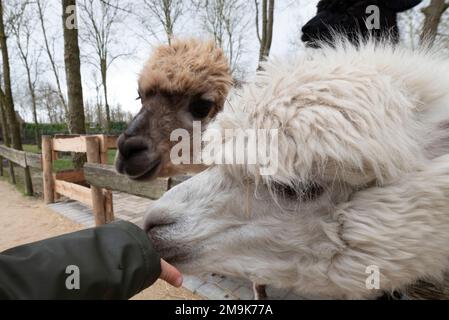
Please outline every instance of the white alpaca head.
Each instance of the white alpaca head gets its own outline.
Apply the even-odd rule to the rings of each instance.
[[[299,293],[342,298],[376,297],[386,290],[401,288],[423,277],[439,277],[449,261],[449,250],[445,249],[449,240],[449,162],[448,129],[440,124],[449,123],[449,111],[441,106],[449,106],[449,64],[431,54],[366,44],[356,48],[342,41],[334,48],[327,47],[319,51],[309,51],[292,62],[271,62],[265,66],[265,71],[219,114],[207,130],[262,128],[279,129],[278,170],[274,175],[260,176],[258,165],[216,165],[169,191],[150,208],[145,218],[145,228],[163,257],[176,265],[185,273],[198,274],[213,272],[249,278],[255,282],[293,288]],[[379,266],[381,274],[380,290],[370,290],[366,288],[367,268],[371,265]],[[208,146],[212,148],[232,143],[224,139]]]

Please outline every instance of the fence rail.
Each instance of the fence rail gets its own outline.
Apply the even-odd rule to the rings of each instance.
[[[42,156],[38,154],[35,154],[18,150],[4,146],[5,145],[0,145],[0,176],[3,176],[4,173],[3,168],[3,158],[8,160],[10,162],[9,171],[11,181],[14,185],[16,182],[13,165],[11,164],[13,163],[18,165],[24,169],[25,177],[24,181],[25,183],[25,191],[27,195],[33,195],[33,187],[30,172],[30,168],[36,168],[42,171]]]
[[[86,180],[89,184],[94,185],[101,188],[105,188],[110,190],[119,191],[127,193],[152,199],[156,199],[162,196],[165,191],[168,187],[168,179],[158,179],[150,183],[146,182],[134,181],[123,175],[117,173],[113,166],[102,164],[85,163],[84,168],[84,172]]]
[[[37,169],[42,170],[42,156],[39,154],[25,152],[26,156],[26,163],[29,167]]]
[[[21,151],[1,145],[0,146],[0,156],[24,168],[29,167],[40,169],[42,169],[42,156],[38,154]]]
[[[20,151],[4,146],[0,146],[0,155],[8,160],[13,162],[21,166],[22,167],[26,167],[26,155],[24,151]]]
[[[117,137],[101,135],[89,135],[85,136],[75,135],[56,135],[52,137],[43,135],[42,154],[31,153],[0,146],[0,159],[4,158],[24,168],[34,168],[43,171],[43,190],[45,203],[52,203],[58,198],[58,194],[76,200],[94,207],[97,224],[108,222],[113,220],[112,198],[111,191],[117,191],[151,199],[158,199],[169,189],[189,178],[189,176],[180,176],[169,178],[159,178],[150,182],[136,181],[118,173],[113,166],[105,164],[107,160],[107,149],[115,148]],[[83,169],[68,170],[53,172],[52,163],[57,157],[57,152],[83,152],[88,154],[88,160]],[[1,173],[3,173],[3,162],[0,161]]]
[[[43,173],[43,186],[44,200],[47,204],[55,202],[60,195],[73,199],[92,207],[96,225],[104,224],[114,220],[112,197],[111,191],[96,186],[92,184],[90,186],[85,184],[85,175],[83,169],[70,170],[53,172],[53,161],[57,159],[57,152],[73,152],[86,153],[88,163],[107,163],[108,157],[108,150],[116,147],[117,136],[99,135],[57,135],[53,137],[49,136],[42,136],[42,143]]]
[[[158,199],[169,189],[178,184],[188,179],[190,176],[180,176],[169,178],[159,178],[150,182],[132,180],[129,178],[116,172],[115,168],[111,165],[88,163],[84,164],[84,173],[86,181],[90,184],[100,188],[104,188],[109,190],[118,191],[126,193],[151,199]]]

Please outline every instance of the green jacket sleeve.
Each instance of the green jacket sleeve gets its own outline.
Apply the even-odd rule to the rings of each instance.
[[[0,299],[127,299],[146,288],[155,282],[161,273],[160,258],[153,248],[152,244],[144,231],[134,224],[124,221],[120,221],[99,227],[80,231],[13,248],[0,253]]]

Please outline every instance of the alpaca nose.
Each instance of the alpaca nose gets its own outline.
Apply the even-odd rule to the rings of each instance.
[[[118,149],[123,158],[128,159],[132,157],[148,150],[148,143],[141,137],[134,136],[124,133],[119,137],[118,142]]]
[[[149,119],[151,115],[149,111],[147,109],[143,108],[142,108],[138,114],[135,117],[128,125],[126,129],[123,133],[123,134],[125,138],[129,138],[145,134],[148,131],[149,127]]]
[[[316,38],[317,33],[317,29],[316,26],[315,26],[310,23],[309,23],[305,25],[301,28],[302,34],[301,38],[303,42],[304,40],[305,42],[310,41]]]
[[[303,26],[301,30],[303,34],[307,34],[310,33],[311,29],[312,31],[312,28],[310,24],[307,24]]]

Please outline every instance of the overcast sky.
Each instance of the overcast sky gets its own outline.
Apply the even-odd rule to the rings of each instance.
[[[137,96],[137,81],[138,75],[145,61],[150,54],[153,47],[159,45],[165,38],[162,32],[156,37],[144,33],[144,29],[138,20],[132,16],[128,16],[118,30],[116,38],[117,42],[112,50],[119,53],[133,51],[132,55],[115,61],[109,70],[108,78],[109,96],[110,105],[120,104],[126,110],[134,114],[140,109],[140,102],[135,100]],[[301,50],[301,46],[299,28],[315,14],[317,0],[277,0],[274,21],[273,41],[270,56],[283,57],[294,54]],[[23,84],[26,79],[24,69],[19,63],[13,39],[9,37],[12,75],[13,80],[15,101],[20,113],[27,121],[31,121],[31,114],[29,106],[29,96],[26,88]],[[60,1],[48,0],[49,4],[46,10],[46,25],[49,35],[56,37],[54,49],[56,58],[63,87],[65,88],[65,77],[63,59],[63,44],[61,22],[61,10]],[[257,66],[259,44],[256,38],[253,12],[248,12],[248,30],[245,34],[245,53],[241,60],[247,71],[249,79]],[[80,38],[80,46],[82,57],[82,69],[83,91],[85,100],[95,101],[96,93],[92,75],[94,70],[85,57],[89,54],[89,47],[84,40]],[[182,37],[196,36],[207,40],[207,35],[201,31],[201,24],[197,16],[186,16],[178,25],[175,31],[175,36]],[[39,74],[39,80],[54,83],[54,77],[49,68],[46,54],[41,53],[42,69]],[[35,46],[42,46],[43,42],[40,28],[36,25],[34,37]],[[80,36],[84,27],[81,19],[78,19]],[[6,2],[12,3],[26,0],[5,0]],[[134,0],[124,0],[119,3],[129,2],[135,4]],[[425,0],[422,5],[427,4],[429,0]],[[142,41],[143,35],[147,41]],[[41,121],[46,119],[41,117]]]
[[[134,100],[137,96],[137,81],[138,75],[145,61],[149,56],[153,47],[158,45],[165,40],[164,35],[161,31],[157,37],[145,35],[143,27],[137,19],[129,16],[117,34],[117,44],[113,47],[114,52],[122,52],[133,51],[132,55],[115,61],[109,69],[108,80],[109,92],[108,96],[110,105],[121,104],[124,109],[136,114],[140,107],[139,101]],[[274,21],[273,39],[271,55],[282,56],[290,54],[298,48],[292,43],[300,37],[298,30],[302,24],[314,15],[317,0],[277,0]],[[18,57],[14,39],[9,37],[10,54],[14,96],[17,108],[26,121],[32,121],[29,97],[27,87],[23,85],[26,81],[25,72]],[[63,44],[61,22],[61,10],[60,1],[50,0],[46,9],[46,26],[49,37],[55,37],[54,47],[56,61],[59,67],[59,72],[63,88],[65,88],[65,77],[63,59]],[[255,33],[253,13],[248,13],[248,31],[245,35],[244,47],[245,52],[241,60],[250,78],[257,66],[259,45]],[[82,75],[84,99],[94,102],[96,95],[93,77],[94,68],[86,61],[90,51],[84,40],[80,38],[80,47],[82,58]],[[207,34],[201,30],[201,24],[198,17],[190,16],[180,22],[175,30],[175,36],[182,37],[196,37],[208,39]],[[54,77],[49,66],[47,55],[43,51],[40,58],[41,68],[39,75],[39,81],[47,81],[54,84]],[[34,45],[39,47],[44,46],[40,28],[36,21],[36,26],[33,36]],[[80,36],[83,32],[83,20],[78,19]],[[26,0],[6,0],[7,4],[21,2]],[[46,121],[45,112],[41,112],[40,121]],[[143,42],[141,36],[145,36],[147,41]],[[135,4],[132,0],[125,0]]]
[[[301,0],[302,7],[300,11],[296,5],[282,5],[291,2],[291,0],[280,0],[277,9],[275,13],[272,48],[271,55],[283,56],[291,53],[294,47],[291,42],[298,36],[298,27],[303,19],[305,22],[315,14],[315,7],[318,0]],[[131,61],[121,61],[115,64],[111,70],[109,81],[109,85],[111,89],[111,98],[113,102],[118,102],[125,108],[134,113],[138,111],[140,107],[139,101],[135,101],[138,75],[143,64],[150,54],[151,49],[144,50],[136,54],[136,58]],[[247,41],[245,45],[247,52],[242,59],[248,66],[249,73],[257,68],[259,46],[255,34],[255,29],[250,28]],[[193,36],[187,32],[178,34],[178,36]],[[191,24],[199,24],[199,21],[192,21]],[[201,35],[202,38],[207,38],[207,35]],[[159,44],[155,40],[154,45]],[[189,29],[188,25],[185,29]]]

